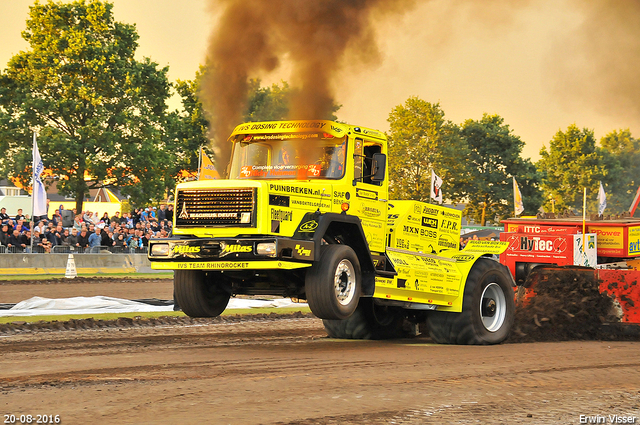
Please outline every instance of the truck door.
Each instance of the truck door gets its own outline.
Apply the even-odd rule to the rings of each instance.
[[[384,252],[385,245],[388,191],[388,179],[382,182],[374,183],[371,178],[373,173],[373,153],[387,153],[382,151],[383,145],[379,142],[369,140],[362,138],[354,138],[354,165],[355,197],[353,202],[354,214],[358,215],[361,219],[364,232],[371,251]]]

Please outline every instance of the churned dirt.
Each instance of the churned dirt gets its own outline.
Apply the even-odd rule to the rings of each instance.
[[[599,290],[600,283],[595,279],[592,269],[568,269],[566,270],[549,270],[535,275],[534,284],[526,291],[521,291],[517,301],[515,322],[510,341],[515,342],[582,340],[640,340],[638,328],[619,325],[619,311],[613,298]]]
[[[501,424],[580,423],[580,415],[597,416],[620,415],[640,419],[640,341],[576,341],[506,344],[485,347],[436,345],[424,337],[386,341],[346,341],[327,338],[321,321],[308,315],[274,315],[226,316],[214,319],[169,318],[104,321],[90,319],[38,325],[17,324],[0,329],[0,415],[59,415],[62,424],[111,423],[136,424],[198,424],[203,423],[228,424],[465,424],[469,423]],[[26,292],[49,286],[74,286],[73,296],[87,296],[101,286],[109,293],[95,294],[131,298],[171,299],[171,280],[123,282],[94,279],[85,281],[0,285],[3,303],[6,288],[21,285]],[[516,321],[520,333],[530,335],[550,322],[564,323],[541,308],[538,323],[524,328],[525,317]],[[584,330],[581,334],[564,333],[585,340],[590,334]],[[564,309],[575,316],[570,303]]]

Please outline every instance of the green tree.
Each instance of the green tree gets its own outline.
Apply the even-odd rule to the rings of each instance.
[[[459,158],[467,164],[466,193],[468,203],[463,214],[484,226],[487,220],[501,219],[514,214],[512,177],[516,178],[522,194],[525,210],[523,214],[536,214],[541,203],[541,196],[539,186],[540,178],[534,165],[529,159],[522,159],[521,154],[524,143],[520,138],[512,133],[508,125],[504,124],[504,119],[497,115],[489,115],[485,113],[481,120],[466,120],[461,127],[461,136],[467,145],[469,153],[467,158]]]
[[[51,0],[44,4],[37,2],[31,7],[23,37],[29,44],[29,49],[14,56],[0,76],[0,116],[9,121],[13,131],[0,133],[0,146],[5,153],[1,166],[7,176],[16,178],[26,185],[30,185],[31,141],[30,133],[38,132],[38,144],[45,167],[58,177],[57,188],[62,194],[75,196],[77,209],[82,211],[82,203],[89,190],[107,184],[116,185],[137,204],[164,197],[173,153],[166,148],[164,128],[166,106],[170,85],[166,76],[167,68],[161,69],[147,58],[138,61],[134,58],[138,36],[134,26],[113,21],[112,4],[96,0],[55,3]],[[91,181],[85,181],[85,175],[91,176]]]
[[[181,111],[175,111],[170,114],[170,124],[169,131],[171,144],[176,155],[176,162],[174,168],[174,175],[178,181],[186,177],[181,174],[182,170],[194,175],[198,172],[199,154],[199,148],[202,147],[209,156],[216,157],[211,149],[208,134],[209,121],[205,115],[202,103],[199,98],[200,83],[205,68],[201,66],[194,80],[178,80],[174,86],[181,99],[182,107]]]
[[[282,81],[282,86],[274,83],[271,87],[261,87],[261,82],[258,78],[249,80],[248,103],[248,108],[244,115],[244,121],[248,122],[276,120],[285,120],[289,111],[288,104],[290,94],[290,89],[287,81]]]
[[[609,170],[615,166],[615,161],[607,161],[602,151],[597,147],[593,131],[586,128],[580,129],[573,123],[565,132],[559,130],[550,142],[549,149],[543,147],[540,152],[541,158],[536,165],[543,175],[541,186],[545,194],[544,206],[546,211],[552,211],[552,202],[555,202],[555,212],[561,212],[566,209],[575,209],[577,213],[582,211],[583,199],[583,188],[587,188],[589,202],[587,211],[591,213],[597,212],[597,205],[595,201],[599,187],[599,180],[604,182]]]
[[[640,183],[640,140],[633,138],[629,129],[611,131],[600,140],[606,165],[606,175],[603,182],[607,196],[607,207],[604,214],[611,213],[617,214],[628,211]]]
[[[455,201],[461,198],[464,184],[464,160],[466,149],[459,136],[459,130],[457,126],[444,118],[444,113],[438,103],[433,104],[416,97],[411,97],[402,105],[396,106],[391,112],[388,119],[390,124],[389,141],[390,198],[395,199],[410,199],[430,202],[431,169],[443,180],[442,190],[445,198]]]

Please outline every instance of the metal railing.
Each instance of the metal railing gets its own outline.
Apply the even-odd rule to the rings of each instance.
[[[9,247],[0,245],[0,254],[7,253],[30,253],[39,254],[44,253],[67,254],[81,254],[85,253],[90,254],[103,254],[107,253],[116,254],[145,254],[149,251],[147,247],[138,248],[115,246],[111,247],[103,246],[82,248],[82,247],[59,245],[54,246],[49,249],[39,246],[34,246],[32,251],[30,245],[25,248],[13,246]]]

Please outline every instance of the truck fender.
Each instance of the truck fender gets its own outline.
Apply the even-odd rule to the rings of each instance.
[[[314,261],[318,259],[321,245],[328,243],[338,243],[350,246],[357,255],[361,270],[362,278],[362,291],[361,296],[368,297],[373,296],[375,289],[375,268],[361,224],[360,218],[356,216],[336,213],[324,213],[317,212],[305,214],[293,235],[293,239],[314,240]]]

